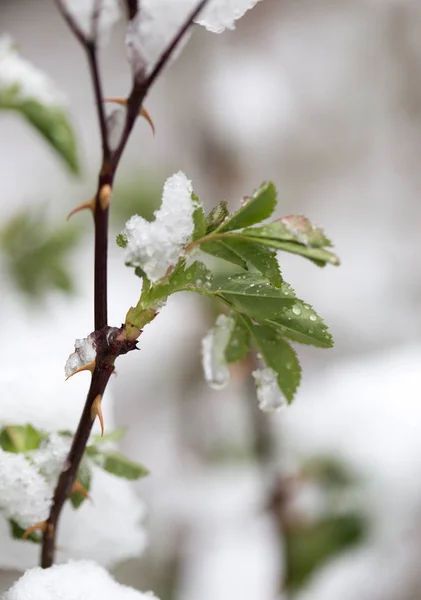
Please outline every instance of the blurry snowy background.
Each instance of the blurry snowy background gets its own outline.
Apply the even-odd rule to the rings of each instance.
[[[274,600],[284,585],[301,600],[417,600],[421,598],[421,370],[421,241],[421,4],[410,0],[263,0],[238,23],[236,30],[216,37],[200,29],[152,91],[146,104],[158,130],[153,139],[146,123],[139,121],[122,163],[113,200],[110,258],[110,322],[119,326],[140,288],[112,241],[132,213],[151,216],[166,178],[181,168],[192,179],[195,191],[209,207],[226,197],[234,206],[264,180],[274,180],[278,189],[280,214],[303,213],[325,228],[343,262],[340,268],[317,269],[313,264],[285,255],[282,271],[300,296],[309,300],[330,326],[337,344],[332,351],[298,348],[304,367],[304,381],[293,406],[272,418],[258,413],[247,367],[236,368],[229,389],[215,393],[203,385],[200,361],[200,340],[214,319],[213,307],[188,296],[174,298],[140,338],[140,351],[122,359],[110,390],[108,426],[128,427],[120,449],[152,470],[149,477],[123,490],[112,477],[90,510],[85,522],[95,523],[98,535],[89,545],[82,525],[67,532],[73,539],[64,548],[113,566],[118,580],[143,589],[153,589],[162,600]],[[0,299],[2,342],[0,353],[1,406],[31,406],[31,397],[48,413],[75,421],[88,385],[88,375],[65,385],[61,382],[62,368],[75,339],[92,331],[92,229],[88,214],[78,215],[66,226],[65,214],[94,193],[100,152],[95,110],[84,55],[59,16],[52,0],[1,0],[0,29],[13,35],[25,56],[51,76],[67,95],[84,165],[81,179],[70,178],[42,140],[14,114],[0,113],[0,236],[2,243]],[[124,96],[129,87],[129,72],[121,43],[122,30],[117,30],[101,58],[107,96]],[[7,531],[0,531],[1,588],[16,578]],[[39,229],[52,244],[39,256],[30,250]],[[48,286],[49,258],[66,268],[52,279],[65,293]],[[119,496],[120,523],[98,499]],[[11,242],[5,231],[21,231],[17,248]],[[33,217],[23,234],[19,219]],[[38,560],[34,551],[22,568]]]

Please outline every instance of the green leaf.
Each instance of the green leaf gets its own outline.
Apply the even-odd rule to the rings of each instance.
[[[328,516],[315,523],[302,523],[285,530],[285,543],[286,565],[285,586],[288,591],[292,592],[297,590],[303,586],[314,572],[322,567],[330,558],[334,558],[340,552],[354,546],[363,540],[367,528],[364,519],[358,514],[348,513],[348,514]]]
[[[271,285],[265,277],[258,273],[249,272],[247,273],[237,273],[233,275],[215,278],[214,282],[212,286],[212,291],[230,296],[243,296],[261,298],[269,298],[281,300],[290,300],[292,304],[295,297],[294,291],[285,281],[280,288],[276,288]]]
[[[276,318],[281,315],[285,308],[293,305],[295,301],[295,294],[291,287],[285,282],[278,288],[273,287],[262,275],[255,273],[246,273],[242,274],[235,274],[228,277],[218,278],[214,281],[213,288],[213,293],[223,297],[238,310],[258,320],[262,320],[272,318]]]
[[[250,347],[250,332],[242,317],[234,312],[230,315],[234,321],[229,340],[225,349],[225,358],[228,364],[244,359],[248,354]]]
[[[0,86],[0,110],[13,110],[17,112],[29,122],[44,138],[50,146],[60,157],[65,163],[71,172],[75,174],[79,174],[79,163],[78,159],[76,137],[67,112],[61,107],[57,105],[45,105],[41,103],[36,99],[27,98],[23,97],[20,91],[20,86],[18,83],[6,88]]]
[[[193,241],[197,240],[205,235],[207,230],[207,224],[203,209],[199,199],[193,192],[192,194],[192,200],[194,204],[195,208],[193,215],[194,228],[194,232],[192,238]]]
[[[206,253],[241,267],[247,271],[247,262],[237,253],[229,247],[229,244],[225,243],[225,237],[211,242],[206,242],[200,245],[201,250]]]
[[[0,446],[4,451],[16,453],[27,452],[39,448],[41,441],[45,438],[45,434],[36,430],[32,425],[29,424],[24,426],[7,426],[2,429],[0,433]]]
[[[239,210],[229,217],[218,227],[217,232],[220,233],[244,228],[260,222],[269,217],[275,209],[276,205],[276,190],[274,184],[269,182],[264,184],[249,198],[245,198],[242,206]]]
[[[126,237],[123,233],[121,233],[116,236],[116,242],[119,247],[124,249],[125,248],[126,248],[128,241]]]
[[[20,525],[13,520],[9,519],[10,530],[10,534],[13,539],[22,539],[25,531]],[[27,540],[34,543],[39,544],[42,542],[42,535],[33,532],[27,536],[26,539]]]
[[[87,449],[87,453],[98,466],[118,477],[127,479],[134,480],[147,476],[150,472],[142,465],[130,460],[121,453],[114,451],[100,451],[92,447]]]
[[[200,293],[209,293],[212,286],[212,274],[202,262],[195,261],[190,267],[186,268],[185,261],[181,261],[175,269],[170,275],[162,279],[154,285],[142,292],[141,300],[141,304],[144,308],[158,306],[165,301],[171,295],[177,292],[184,291],[194,291]]]
[[[326,325],[323,321],[312,308],[311,306],[297,299],[292,307],[286,307],[276,319],[270,320],[270,324],[279,328],[283,336],[297,342],[323,348],[329,348],[333,347],[333,339]]]
[[[81,463],[78,470],[76,479],[80,482],[87,492],[89,492],[91,487],[92,473],[87,460],[84,458]],[[70,496],[70,500],[72,505],[75,509],[79,508],[86,499],[85,495],[79,492],[73,492]]]
[[[231,253],[236,257],[236,261],[220,255],[220,257],[240,265],[247,269],[247,263],[256,269],[276,287],[281,287],[283,282],[275,252],[261,244],[245,239],[228,234],[221,239],[211,243],[213,245],[224,245],[226,251]],[[207,244],[201,245],[202,251]]]
[[[228,206],[227,201],[222,201],[215,207],[212,210],[206,218],[206,235],[212,232],[215,230],[222,224],[229,214]]]
[[[257,237],[259,242],[272,248],[281,250],[292,253],[301,255],[311,260],[320,267],[330,263],[334,265],[339,265],[339,258],[332,252],[324,248],[330,247],[331,243],[323,234],[320,229],[314,228],[310,230],[310,224],[307,233],[303,233],[299,231],[294,232],[285,225],[282,221],[282,219],[261,227],[247,228],[240,233],[248,239],[253,239],[255,242]]]
[[[280,332],[270,326],[262,325],[251,325],[251,332],[257,347],[267,367],[271,368],[276,373],[278,386],[281,391],[289,403],[291,403],[300,382],[301,376],[301,368],[294,350],[282,336]]]

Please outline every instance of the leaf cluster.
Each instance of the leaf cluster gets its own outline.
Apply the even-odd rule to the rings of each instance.
[[[321,229],[314,227],[308,219],[302,216],[293,215],[261,224],[273,214],[277,203],[274,183],[265,183],[250,197],[244,198],[241,207],[231,215],[223,201],[206,216],[197,197],[193,193],[194,213],[194,234],[182,257],[164,278],[152,284],[138,267],[135,272],[143,279],[142,293],[137,305],[129,310],[126,317],[126,325],[142,329],[154,316],[170,295],[180,291],[191,291],[218,299],[227,309],[234,322],[225,352],[226,363],[231,363],[245,358],[251,349],[257,350],[266,365],[276,373],[278,387],[290,403],[300,382],[301,370],[299,362],[290,341],[329,349],[334,343],[324,322],[309,304],[298,298],[290,285],[283,280],[278,261],[278,251],[296,254],[308,259],[318,266],[329,264],[338,265],[340,261],[331,249],[331,244]],[[199,249],[204,253],[231,263],[239,271],[229,276],[218,276],[200,260],[189,264],[190,254],[193,249]],[[127,242],[121,234],[116,242],[123,248]]]

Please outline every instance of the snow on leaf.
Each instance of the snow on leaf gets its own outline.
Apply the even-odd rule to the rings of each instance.
[[[191,12],[197,5],[197,0],[142,0],[142,7],[133,20],[129,22],[126,35],[126,43],[128,59],[135,76],[143,72],[149,74],[153,69],[161,55],[180,29]],[[184,37],[186,42],[188,37]]]
[[[6,518],[11,519],[24,529],[38,522],[45,520],[48,514],[52,498],[51,487],[44,478],[23,454],[17,454],[4,451],[0,448],[0,511]]]
[[[134,19],[129,22],[126,34],[126,42],[128,58],[135,76],[150,73],[160,57],[192,12],[199,5],[199,0],[142,0],[142,5]],[[235,20],[241,17],[260,0],[210,0],[208,4],[197,17],[196,22],[212,32],[221,32],[227,29],[233,29]],[[189,38],[188,33],[177,48],[177,55]]]
[[[67,13],[72,17],[81,31],[87,38],[105,43],[112,27],[119,19],[121,15],[119,0],[61,0]]]
[[[28,454],[28,457],[36,468],[52,486],[54,485],[61,471],[70,448],[71,438],[67,436],[63,436],[56,433],[53,433],[42,441],[40,447],[36,450]]]
[[[27,61],[19,56],[16,46],[12,38],[7,35],[0,36],[0,91],[16,85],[19,85],[19,97],[22,99],[34,99],[44,105],[51,106],[62,106],[66,104],[65,96],[59,91],[51,80],[43,73]]]
[[[269,368],[254,370],[252,374],[255,380],[259,405],[262,411],[267,412],[271,412],[278,411],[286,406],[286,401],[279,389],[277,381],[277,376],[274,370]]]
[[[106,119],[107,128],[109,139],[109,144],[112,150],[116,149],[121,139],[123,132],[125,124],[126,114],[126,107],[120,107],[111,110]]]
[[[227,29],[234,29],[236,20],[240,19],[247,11],[255,6],[261,0],[210,0],[209,4],[205,8],[196,22],[200,25],[204,26],[207,30],[216,33],[220,33]]]
[[[54,565],[48,569],[36,568],[28,570],[3,596],[3,600],[24,600],[28,598],[34,600],[153,600],[157,598],[150,592],[144,593],[116,582],[104,568],[92,561],[71,561],[61,565]]]
[[[122,234],[127,241],[125,249],[125,262],[135,267],[140,267],[146,274],[150,281],[155,282],[165,276],[168,268],[176,264],[184,248],[191,239],[194,229],[193,215],[195,208],[192,198],[192,188],[191,183],[181,171],[168,179],[164,186],[161,208],[155,212],[155,219],[152,223],[135,214],[126,224]]]
[[[235,322],[233,318],[222,314],[217,317],[215,327],[202,339],[202,362],[206,382],[214,389],[219,390],[225,388],[229,381],[229,371],[225,354]]]
[[[80,339],[76,339],[75,344],[75,352],[72,353],[67,360],[65,366],[65,373],[66,377],[70,377],[76,370],[86,365],[95,360],[96,352],[92,333],[86,338]]]

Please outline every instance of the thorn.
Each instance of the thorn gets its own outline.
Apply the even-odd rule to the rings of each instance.
[[[94,422],[95,419],[97,415],[98,417],[100,422],[101,428],[101,436],[103,436],[104,432],[104,424],[101,405],[102,395],[98,394],[93,403],[91,409],[91,417]]]
[[[71,377],[80,372],[86,371],[90,371],[92,375],[95,369],[96,363],[95,359],[85,365],[81,366],[68,376],[66,377],[66,381]]]
[[[94,214],[96,202],[96,198],[94,197],[88,201],[78,206],[74,209],[68,214],[67,219],[68,220],[75,214],[85,209],[87,209],[91,210],[92,214]]]
[[[103,211],[107,209],[109,207],[111,200],[111,194],[112,190],[110,184],[106,184],[101,187],[101,188],[99,192],[99,203]]]
[[[79,480],[75,480],[72,486],[70,494],[71,493],[79,493],[92,502],[92,499],[88,492]]]
[[[156,131],[154,123],[151,117],[146,109],[142,106],[139,112],[139,116],[142,116],[149,124],[152,130],[154,137],[156,132]],[[125,106],[127,105],[127,99],[123,98],[116,98],[112,97],[114,98],[107,98],[102,101],[107,102],[116,103],[120,105]]]
[[[23,540],[26,540],[30,534],[34,532],[39,530],[44,534],[47,528],[47,522],[45,521],[41,521],[27,528],[24,533],[22,537]]]
[[[153,121],[147,110],[142,106],[140,110],[139,115],[141,116],[147,121],[151,128],[154,136],[155,136],[156,132],[155,126]]]

